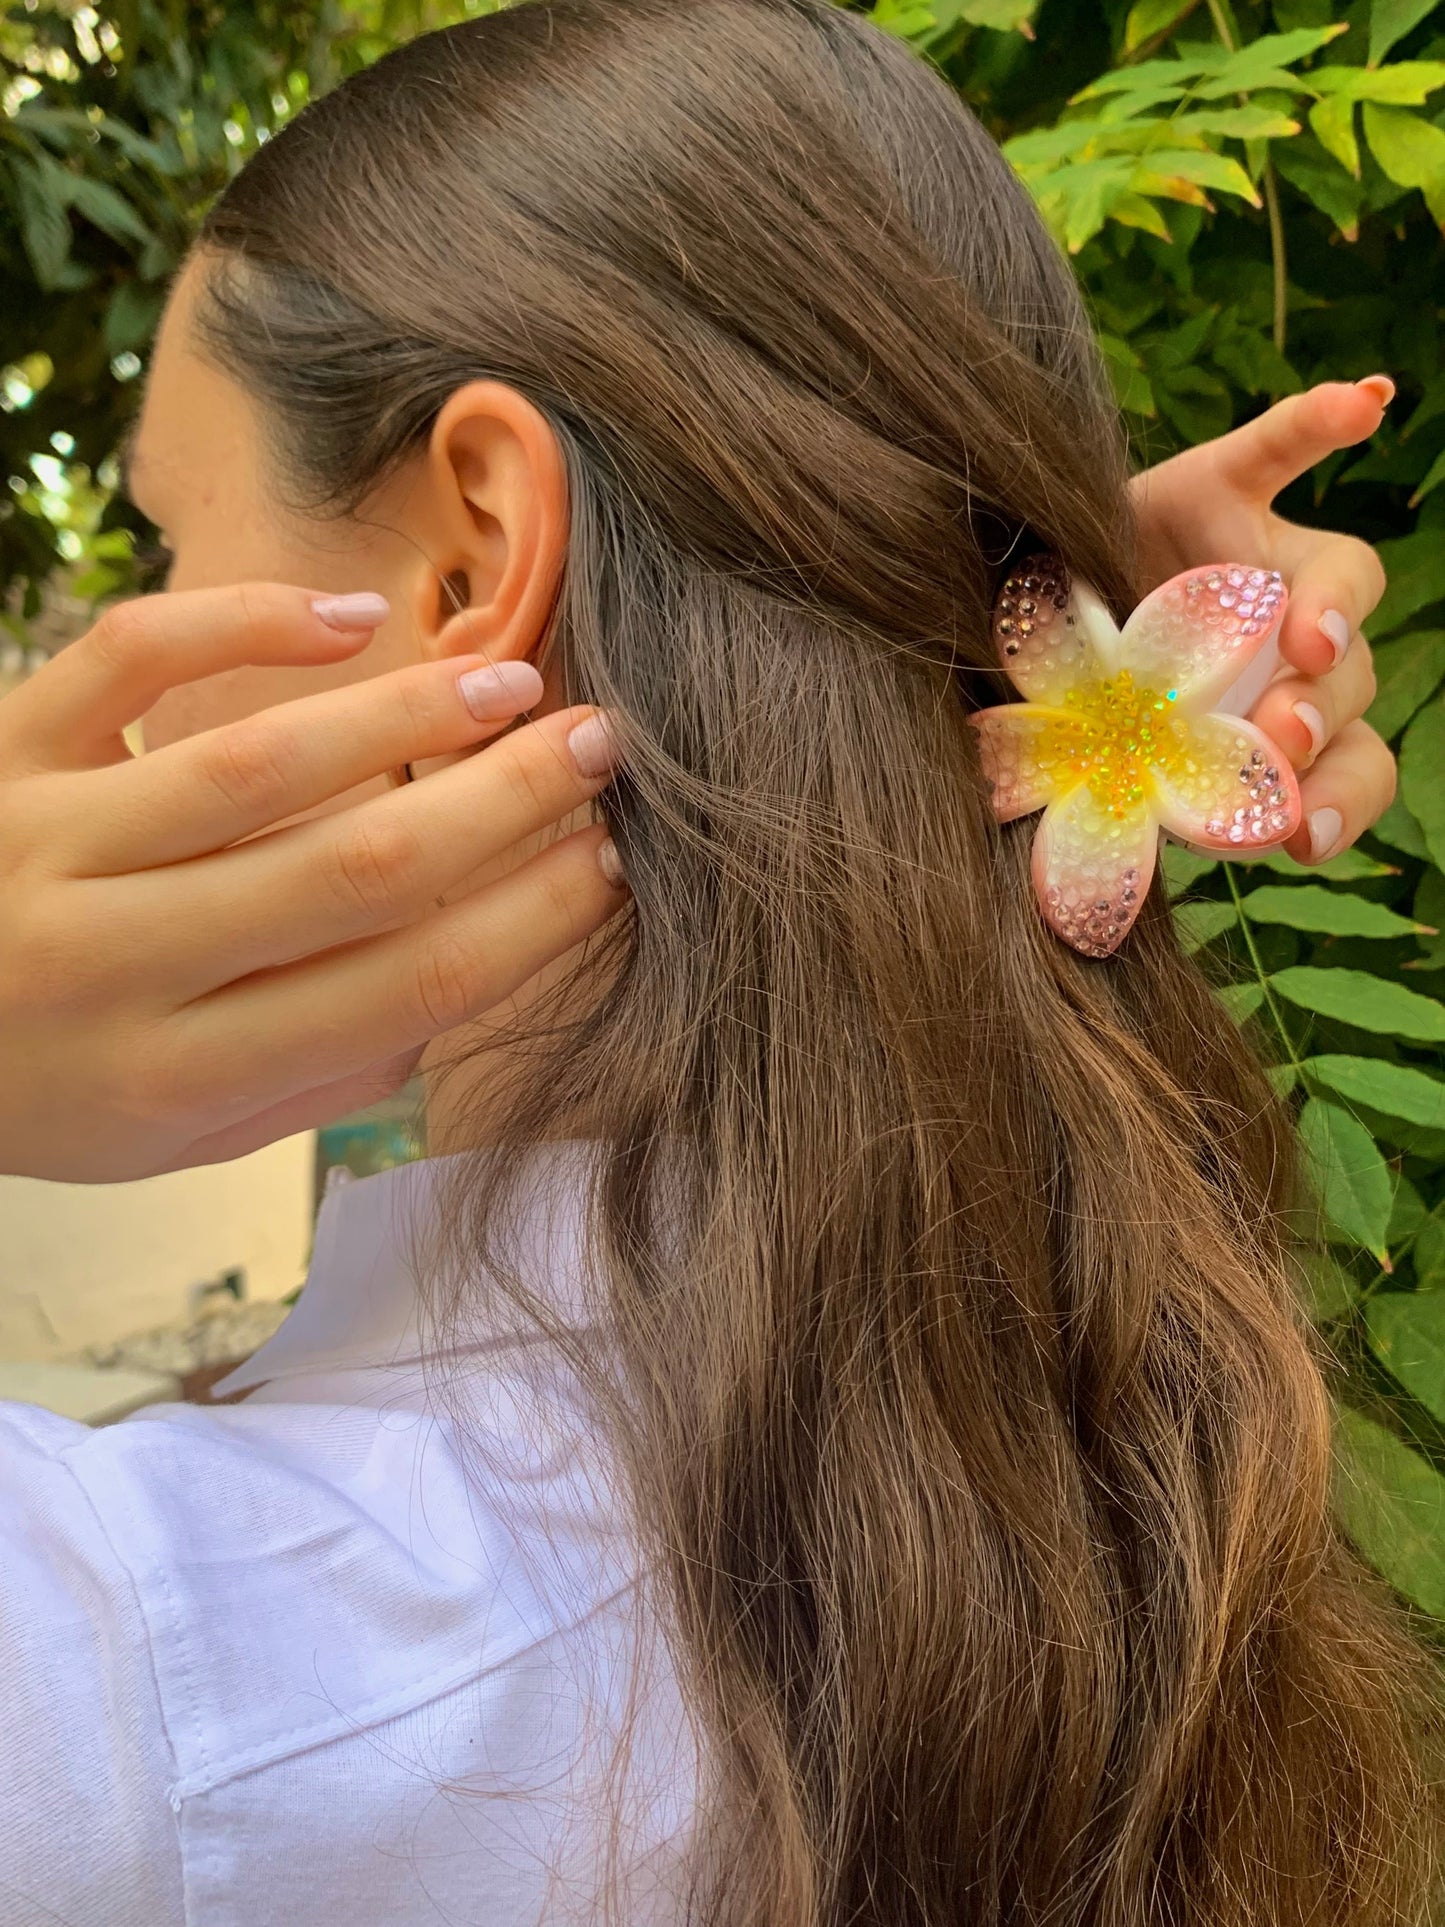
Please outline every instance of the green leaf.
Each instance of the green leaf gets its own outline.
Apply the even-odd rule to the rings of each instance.
[[[1182,946],[1188,952],[1192,953],[1202,948],[1237,922],[1235,907],[1232,903],[1208,901],[1183,904],[1175,909],[1174,918]]]
[[[1219,867],[1217,858],[1199,854],[1175,843],[1166,843],[1161,853],[1161,862],[1170,895],[1178,895],[1202,877]]]
[[[107,309],[104,326],[104,341],[108,355],[113,356],[123,351],[141,349],[151,340],[164,305],[164,290],[131,278],[118,285]]]
[[[1328,97],[1397,105],[1421,105],[1433,91],[1445,84],[1445,62],[1434,61],[1397,62],[1382,70],[1369,66],[1327,64],[1312,70],[1309,76],[1310,83]]]
[[[1421,630],[1372,647],[1377,688],[1365,720],[1387,741],[1392,740],[1445,679],[1445,630]]]
[[[1445,542],[1437,529],[1420,528],[1403,537],[1384,539],[1375,546],[1385,570],[1388,584],[1370,622],[1371,640],[1388,635],[1412,616],[1437,601],[1445,600]]]
[[[1393,1180],[1389,1169],[1369,1132],[1354,1117],[1333,1103],[1311,1096],[1301,1110],[1298,1125],[1317,1195],[1331,1226],[1349,1240],[1367,1249],[1380,1261],[1386,1258],[1387,1231],[1393,1202]]]
[[[1392,848],[1412,857],[1428,860],[1429,852],[1423,834],[1401,799],[1397,797],[1372,827],[1371,834]]]
[[[1442,450],[1433,462],[1409,499],[1409,506],[1415,507],[1445,479],[1445,450]]]
[[[912,0],[878,0],[870,17],[873,24],[884,30],[906,39],[920,36],[934,29],[938,24],[931,7]]]
[[[1400,186],[1422,189],[1437,221],[1445,220],[1445,215],[1438,211],[1445,202],[1445,131],[1417,114],[1368,102],[1362,105],[1363,128],[1371,149],[1383,172]]]
[[[1445,869],[1445,698],[1439,698],[1420,710],[1406,730],[1399,751],[1399,780],[1401,797],[1421,831],[1431,859],[1438,868]]]
[[[1273,398],[1300,391],[1305,386],[1296,372],[1264,332],[1229,326],[1227,322],[1218,332],[1210,350],[1211,359],[1248,394],[1264,393]]]
[[[1159,58],[1114,69],[1102,75],[1070,97],[1070,103],[1114,93],[1178,86],[1181,91],[1196,77],[1210,76],[1211,92],[1247,91],[1250,87],[1281,84],[1279,69],[1312,53],[1348,29],[1342,21],[1320,28],[1301,29],[1262,37],[1236,53],[1208,41],[1191,43],[1190,51],[1177,57]],[[1296,89],[1306,84],[1303,77],[1285,73],[1282,77],[1285,86]]]
[[[1157,206],[1143,195],[1131,192],[1119,197],[1112,205],[1109,213],[1114,223],[1139,228],[1168,244],[1172,241],[1172,234]],[[1142,393],[1147,396],[1151,405],[1147,409],[1135,405],[1134,412],[1155,413],[1146,381],[1142,386]],[[1137,395],[1141,390],[1130,391]]]
[[[1277,172],[1331,220],[1348,241],[1356,240],[1363,201],[1363,190],[1360,183],[1338,165],[1318,143],[1301,136],[1290,142],[1278,144],[1270,152]]]
[[[1286,1098],[1295,1086],[1298,1074],[1296,1067],[1293,1063],[1286,1062],[1266,1067],[1266,1076],[1276,1096],[1282,1099]]]
[[[1252,921],[1282,924],[1292,928],[1324,934],[1382,939],[1416,934],[1422,927],[1381,905],[1320,885],[1286,886],[1260,886],[1242,899],[1242,909]]]
[[[1365,1308],[1365,1320],[1372,1350],[1392,1374],[1431,1415],[1445,1422],[1445,1293],[1389,1291],[1372,1299]]]
[[[91,176],[76,174],[72,178],[69,194],[70,204],[95,225],[116,240],[146,242],[152,238],[151,230],[134,209],[115,189]]]
[[[1341,1055],[1325,1055],[1308,1058],[1302,1067],[1307,1077],[1346,1098],[1392,1118],[1434,1130],[1445,1129],[1445,1082],[1413,1067],[1391,1063],[1383,1059]]]
[[[1136,0],[1126,19],[1123,46],[1125,52],[1130,53],[1170,27],[1187,15],[1191,9],[1187,0]]]
[[[1201,110],[1171,116],[1161,127],[1167,126],[1171,139],[1186,136],[1222,136],[1241,139],[1270,139],[1291,137],[1299,132],[1301,123],[1286,113],[1257,104]]]
[[[1038,0],[948,0],[949,10],[953,18],[1000,32],[1021,31],[1030,20],[1037,7]]]
[[[19,157],[10,164],[9,172],[25,248],[38,284],[43,291],[52,291],[57,287],[69,256],[71,232],[63,201],[55,192],[51,175],[27,158]]]
[[[1445,1220],[1433,1214],[1418,1231],[1413,1250],[1417,1290],[1445,1292]]]
[[[1237,1024],[1242,1024],[1257,1011],[1264,999],[1264,986],[1257,980],[1222,986],[1215,993],[1231,1018]]]
[[[1118,336],[1101,331],[1096,337],[1108,367],[1119,406],[1130,411],[1152,417],[1157,413],[1149,383],[1138,355],[1130,345]],[[1115,204],[1116,219],[1120,214],[1120,204]]]
[[[1340,1405],[1335,1411],[1331,1487],[1332,1505],[1341,1527],[1363,1557],[1380,1572],[1395,1589],[1430,1614],[1445,1620],[1445,1481],[1422,1456],[1393,1433],[1348,1405]]]
[[[1417,1189],[1401,1172],[1395,1178],[1395,1191],[1387,1234],[1388,1242],[1392,1245],[1412,1238],[1427,1218],[1426,1209]]]
[[[1354,126],[1355,102],[1341,94],[1326,97],[1313,104],[1309,111],[1309,123],[1321,145],[1355,177],[1359,178],[1361,171],[1360,153]]]
[[[1302,1266],[1308,1291],[1308,1306],[1311,1318],[1319,1326],[1342,1315],[1349,1310],[1357,1295],[1353,1279],[1333,1255],[1326,1252],[1309,1252],[1303,1257]]]
[[[1438,869],[1427,868],[1421,877],[1412,907],[1417,920],[1435,933],[1429,936],[1422,935],[1419,941],[1424,954],[1413,967],[1430,970],[1445,968],[1445,905],[1445,877]]]
[[[1332,882],[1350,882],[1399,873],[1398,867],[1374,860],[1352,846],[1323,864],[1303,866],[1282,850],[1275,850],[1260,857],[1247,860],[1244,866],[1251,870],[1266,869],[1297,880],[1322,879]]]
[[[1375,68],[1394,44],[1410,32],[1435,9],[1436,0],[1374,0],[1371,10],[1368,67]]]
[[[1179,180],[1236,194],[1256,207],[1263,205],[1260,195],[1238,161],[1226,155],[1175,148],[1150,150],[1142,159],[1147,165],[1135,178],[1135,186],[1142,192],[1169,192],[1167,183]]]
[[[1272,988],[1291,1002],[1318,1015],[1413,1042],[1445,1043],[1445,1006],[1389,979],[1348,968],[1320,968],[1303,965],[1280,970],[1270,979]]]
[[[1438,376],[1427,385],[1420,401],[1400,430],[1400,438],[1402,442],[1413,436],[1421,426],[1445,414],[1445,373]]]

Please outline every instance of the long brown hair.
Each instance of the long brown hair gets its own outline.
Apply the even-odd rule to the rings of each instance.
[[[528,1068],[498,1141],[454,1161],[442,1218],[471,1275],[523,1296],[499,1235],[529,1145],[575,1132],[600,1147],[590,1211],[592,1312],[614,1337],[607,1357],[528,1304],[571,1354],[625,1470],[654,1596],[705,1749],[696,1919],[742,1927],[1010,1923],[1375,1927],[1425,1916],[1444,1826],[1438,1675],[1398,1606],[1330,1524],[1328,1362],[1298,1296],[1286,1223],[1295,1185],[1288,1120],[1174,933],[1159,887],[1116,957],[1085,962],[1043,929],[1025,875],[1031,823],[994,826],[966,714],[1003,694],[985,640],[1000,573],[1046,546],[1123,617],[1137,592],[1125,441],[1070,271],[997,149],[947,84],[899,40],[820,0],[536,0],[409,42],[313,105],[257,153],[210,213],[206,340],[265,404],[290,500],[317,513],[358,514],[462,381],[487,373],[523,390],[555,427],[570,483],[570,555],[548,635],[569,695],[616,712],[627,767],[602,800],[636,897],[528,1031]]]

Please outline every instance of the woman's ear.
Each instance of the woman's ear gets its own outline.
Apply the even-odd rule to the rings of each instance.
[[[553,608],[565,558],[568,526],[566,471],[556,434],[546,417],[518,390],[491,379],[467,383],[448,398],[430,432],[424,475],[434,606],[418,612],[429,655],[483,653],[493,659],[530,659],[537,651]]]

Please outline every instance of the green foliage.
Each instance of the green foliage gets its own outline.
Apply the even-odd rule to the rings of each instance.
[[[1445,259],[1445,22],[1428,0],[1103,0],[841,0],[909,39],[956,85],[1003,146],[1076,264],[1142,466],[1217,434],[1309,383],[1388,371],[1399,393],[1372,443],[1334,454],[1279,499],[1291,519],[1350,530],[1378,548],[1390,583],[1368,625],[1380,681],[1370,720],[1401,753],[1400,797],[1360,848],[1310,871],[1277,854],[1248,867],[1166,850],[1164,869],[1184,937],[1218,981],[1226,1007],[1272,1061],[1275,1086],[1295,1109],[1321,1204],[1322,1237],[1304,1266],[1304,1298],[1341,1357],[1336,1499],[1345,1530],[1408,1599],[1445,1622],[1445,1085],[1439,1071],[1445,971],[1445,371],[1440,348]],[[269,0],[179,8],[172,0],[134,0],[97,10],[66,0],[28,0],[0,21],[6,85],[0,131],[0,429],[11,498],[0,502],[0,589],[20,591],[22,621],[53,573],[84,598],[135,589],[131,539],[141,521],[115,493],[114,452],[172,272],[198,219],[235,167],[308,99],[406,35],[500,5],[500,0],[331,0],[310,9]]]
[[[1318,381],[1389,372],[1399,392],[1372,443],[1335,454],[1279,499],[1291,520],[1350,530],[1378,548],[1390,585],[1366,629],[1377,651],[1379,685],[1369,720],[1401,755],[1400,797],[1363,846],[1307,870],[1280,853],[1243,867],[1169,847],[1163,863],[1182,937],[1218,981],[1225,1006],[1272,1062],[1275,1087],[1294,1108],[1320,1208],[1321,1242],[1307,1263],[1306,1301],[1339,1355],[1336,1506],[1343,1525],[1364,1553],[1414,1605],[1445,1622],[1445,937],[1445,372],[1440,351],[1445,254],[1445,18],[1428,0],[1273,0],[1116,0],[1097,9],[1049,0],[1030,8],[1026,33],[977,30],[924,6],[909,29],[998,137],[1078,268],[1142,468]]]
[[[369,0],[369,4],[307,7],[270,0],[182,7],[168,0],[132,0],[99,9],[64,0],[26,0],[0,21],[0,449],[10,490],[0,502],[0,595],[18,608],[7,624],[18,636],[40,607],[40,587],[55,572],[67,572],[71,592],[95,599],[136,588],[132,538],[147,533],[140,518],[117,496],[114,450],[137,403],[136,384],[173,273],[205,208],[253,150],[313,96],[412,32],[494,9],[501,0]]]

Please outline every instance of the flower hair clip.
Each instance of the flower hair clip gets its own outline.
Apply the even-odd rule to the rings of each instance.
[[[1084,581],[1072,581],[1059,556],[1044,551],[1011,572],[995,602],[991,633],[1002,666],[1025,699],[973,713],[996,816],[1001,823],[1043,809],[1032,847],[1032,873],[1045,920],[1062,939],[1089,958],[1109,956],[1132,926],[1152,880],[1161,833],[1225,854],[1269,849],[1289,838],[1301,820],[1300,788],[1286,757],[1257,727],[1225,709],[1246,666],[1274,646],[1288,594],[1279,572],[1226,563],[1181,572],[1140,601],[1120,631],[1097,594]]]

